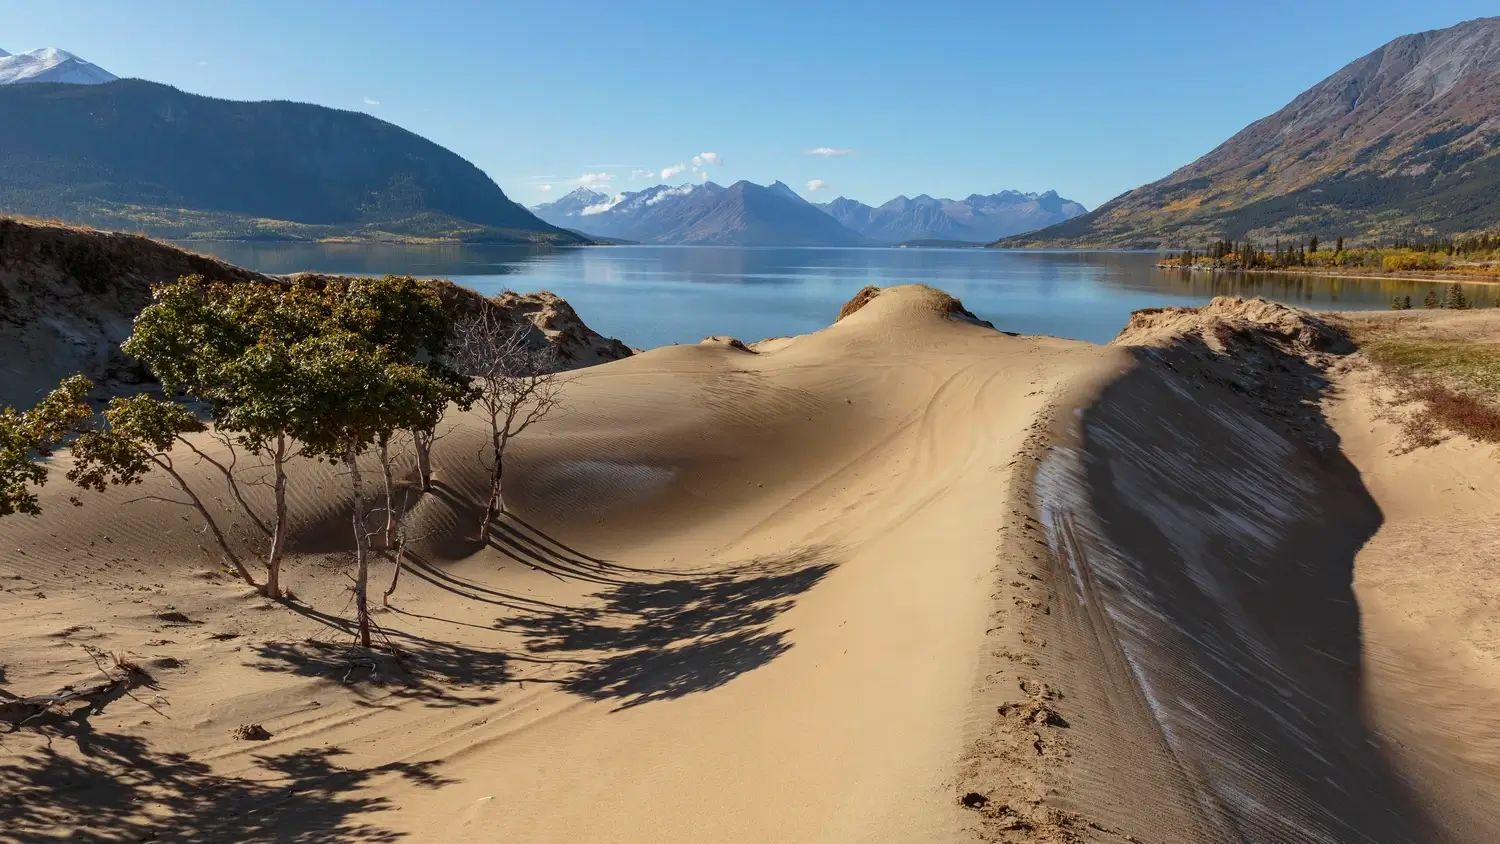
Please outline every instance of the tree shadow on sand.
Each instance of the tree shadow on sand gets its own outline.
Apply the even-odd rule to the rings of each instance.
[[[289,608],[338,632],[342,642],[311,638],[297,642],[264,642],[255,646],[256,661],[249,664],[258,670],[321,678],[343,683],[359,695],[361,705],[378,705],[373,701],[389,697],[397,702],[411,700],[435,708],[473,707],[495,703],[500,699],[489,692],[512,679],[508,655],[501,651],[467,646],[431,639],[388,627],[380,627],[377,637],[381,643],[379,650],[355,647],[353,622],[300,604],[288,602]]]
[[[653,581],[618,581],[595,595],[599,606],[532,611],[497,621],[497,628],[524,632],[530,652],[537,654],[570,654],[582,667],[560,684],[568,691],[595,700],[619,699],[621,709],[713,689],[776,658],[791,647],[784,630],[771,630],[771,623],[794,605],[796,596],[812,588],[837,566],[828,549],[816,548],[756,560],[733,569],[712,574]]]
[[[366,817],[394,807],[388,800],[360,793],[378,777],[399,775],[421,787],[436,788],[451,782],[431,772],[429,763],[395,763],[369,769],[346,769],[335,761],[347,752],[337,748],[314,748],[281,755],[256,755],[254,779],[215,775],[207,765],[184,754],[154,750],[142,737],[95,732],[88,719],[97,709],[86,705],[70,714],[46,715],[5,738],[10,752],[0,756],[0,837],[9,840],[67,840],[100,844],[149,841],[266,842],[393,842],[404,836],[373,822]]]

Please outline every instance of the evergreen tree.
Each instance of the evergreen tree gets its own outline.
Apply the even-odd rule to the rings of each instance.
[[[1319,246],[1319,241],[1318,237],[1314,236],[1309,240],[1308,251],[1311,253],[1317,253]]]
[[[1424,299],[1424,307],[1428,309],[1437,309],[1440,305],[1440,301],[1437,292],[1434,290],[1429,290]]]
[[[1443,306],[1450,309],[1466,310],[1471,307],[1470,303],[1463,291],[1460,283],[1455,283],[1450,286],[1444,301]]]
[[[1344,251],[1344,238],[1340,235],[1336,240],[1336,253],[1340,253]]]

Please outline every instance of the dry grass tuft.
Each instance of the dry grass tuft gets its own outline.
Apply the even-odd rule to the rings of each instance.
[[[1500,444],[1500,344],[1447,337],[1414,336],[1400,330],[1394,322],[1387,330],[1365,335],[1359,349],[1385,373],[1392,397],[1386,417],[1401,424],[1401,438],[1396,450],[1401,454],[1438,444],[1452,434],[1462,435],[1479,442]],[[1409,329],[1421,330],[1415,323]]]
[[[1500,409],[1472,395],[1457,391],[1432,377],[1413,377],[1405,383],[1398,383],[1395,394],[1396,404],[1416,406],[1402,421],[1402,442],[1398,450],[1402,453],[1438,444],[1449,431],[1480,442],[1500,444]]]
[[[842,306],[836,321],[840,321],[857,312],[880,294],[881,288],[871,285],[863,288],[850,300]]]

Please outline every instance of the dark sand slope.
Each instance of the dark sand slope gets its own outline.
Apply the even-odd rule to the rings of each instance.
[[[1116,343],[1130,345],[1138,364],[1088,402],[1076,422],[1071,446],[1055,448],[1037,474],[1037,501],[1055,554],[1062,627],[1073,634],[1084,669],[1094,682],[1073,683],[1081,710],[1107,716],[1110,725],[1093,728],[1082,718],[1074,734],[1084,748],[1072,773],[1096,781],[1075,791],[1083,810],[1152,841],[1415,842],[1489,839],[1442,829],[1413,785],[1395,768],[1393,745],[1368,719],[1360,611],[1352,589],[1356,553],[1381,527],[1382,515],[1321,409],[1330,353],[1351,351],[1340,335],[1307,315],[1274,305],[1219,300],[1201,311],[1138,315]],[[1100,744],[1110,731],[1134,737],[1124,744]],[[1136,728],[1160,738],[1146,742]]]

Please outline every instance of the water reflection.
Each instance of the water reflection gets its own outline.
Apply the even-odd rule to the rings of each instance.
[[[195,243],[190,247],[269,273],[309,270],[339,273],[441,275],[490,295],[504,289],[549,289],[569,299],[589,324],[638,348],[696,341],[709,334],[731,334],[747,340],[812,331],[830,324],[841,305],[862,286],[921,282],[945,289],[1003,329],[1105,342],[1119,331],[1132,309],[1197,304],[1219,295],[1259,296],[1314,309],[1384,309],[1396,296],[1410,296],[1418,308],[1428,290],[1448,285],[1396,279],[1358,279],[1291,274],[1215,275],[1157,269],[1155,254],[1127,252],[792,248],[599,247],[562,249],[448,245]],[[1500,287],[1470,284],[1464,289],[1476,307],[1495,306]]]

